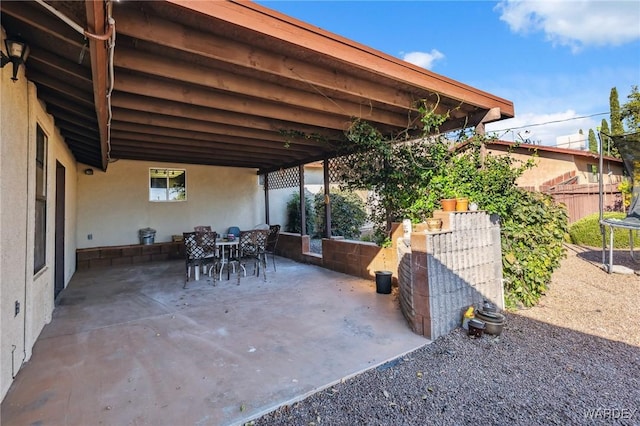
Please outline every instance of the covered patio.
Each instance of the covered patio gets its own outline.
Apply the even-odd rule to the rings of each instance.
[[[1,1],[1,41],[20,39],[30,55],[2,71],[0,96],[2,100],[0,176],[4,185],[0,201],[11,208],[0,211],[2,304],[0,374],[0,391],[4,397],[15,378],[18,388],[28,387],[31,373],[20,368],[44,362],[46,374],[69,374],[37,378],[26,394],[39,395],[25,410],[60,409],[61,416],[78,415],[78,424],[105,416],[107,424],[115,413],[150,412],[169,423],[161,408],[182,400],[185,416],[204,412],[205,401],[223,399],[234,392],[222,381],[213,395],[210,387],[194,389],[193,399],[181,399],[172,394],[195,384],[194,376],[162,388],[154,382],[189,377],[188,368],[231,370],[232,361],[238,364],[235,380],[246,389],[266,390],[285,379],[246,368],[250,360],[231,354],[260,357],[260,342],[242,341],[247,351],[222,349],[219,358],[210,353],[234,311],[255,336],[270,336],[266,341],[280,342],[278,321],[294,317],[290,325],[322,347],[306,341],[280,345],[307,352],[299,357],[319,360],[302,369],[315,381],[292,377],[296,392],[275,397],[238,395],[217,408],[243,417],[269,407],[271,398],[285,401],[409,349],[404,347],[385,352],[358,341],[353,332],[377,342],[374,324],[350,319],[359,312],[370,321],[384,321],[376,316],[365,316],[373,307],[366,299],[340,310],[341,298],[324,303],[320,293],[342,285],[337,294],[367,288],[367,297],[373,297],[372,282],[313,268],[291,276],[295,287],[268,298],[261,290],[287,284],[288,280],[233,288],[225,297],[241,292],[228,312],[214,312],[223,292],[202,283],[202,295],[196,286],[179,298],[181,273],[171,282],[164,274],[171,263],[83,270],[82,250],[106,252],[137,250],[140,229],[157,229],[154,249],[198,225],[210,225],[221,234],[234,225],[247,230],[260,223],[284,224],[286,196],[305,193],[304,165],[322,160],[324,167],[324,191],[329,189],[329,161],[351,151],[344,133],[354,119],[367,120],[389,138],[409,138],[421,134],[420,107],[426,105],[448,116],[440,131],[474,127],[514,116],[514,103],[248,1],[49,1]],[[309,256],[306,231],[288,239],[278,253],[289,258],[363,276],[373,268],[376,246],[358,247],[358,261],[330,249],[341,245],[330,238],[330,205],[325,202],[325,238],[324,257]],[[152,189],[168,188],[170,171],[184,177],[184,199],[152,199]],[[387,297],[387,310],[398,318],[397,327],[377,343],[388,349],[398,335],[424,342],[410,331]],[[106,400],[127,394],[143,388],[150,399],[131,399],[131,409],[118,411]],[[326,368],[323,358],[340,367],[344,359],[361,360],[328,377],[318,378]],[[300,289],[304,296],[292,299],[297,304],[309,297],[307,308],[294,313],[286,299]],[[21,415],[16,400],[14,395],[4,400],[3,413]],[[184,356],[169,335],[188,341],[197,347]],[[132,367],[120,376],[104,366],[122,364],[130,359]],[[47,381],[74,391],[48,393]],[[217,371],[208,370],[198,379],[210,384]],[[325,288],[306,292],[302,289],[320,280]],[[345,347],[331,344],[333,333],[344,339]],[[99,395],[92,403],[82,402],[93,391]],[[282,362],[286,374],[295,364]],[[257,407],[240,402],[265,401]],[[137,373],[146,377],[136,388]],[[269,356],[269,363],[280,362],[277,356]],[[358,353],[344,349],[361,345]],[[139,285],[140,293],[125,293]],[[158,176],[167,178],[156,188]],[[152,353],[168,357],[161,362]],[[266,395],[280,394],[273,388]]]
[[[243,277],[239,286],[234,279],[218,281],[214,287],[211,280],[191,281],[187,290],[182,289],[184,263],[178,260],[80,271],[75,274],[54,312],[53,321],[45,327],[34,347],[32,358],[20,371],[2,404],[2,424],[217,424],[221,425],[240,424],[284,404],[290,403],[362,371],[377,366],[426,344],[428,340],[411,332],[402,315],[394,295],[377,294],[371,281],[279,258],[277,272],[270,268],[265,282],[259,277]]]

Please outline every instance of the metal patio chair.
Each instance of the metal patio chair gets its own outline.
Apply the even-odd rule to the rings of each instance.
[[[272,258],[274,269],[276,272],[275,252],[281,227],[282,226],[275,224],[277,225],[270,225],[269,232],[266,244],[265,253],[265,266],[267,261],[266,256],[270,254]]]
[[[246,267],[246,263],[250,261],[254,264],[254,274],[259,277],[260,273],[260,267],[262,266],[264,280],[266,281],[266,247],[269,231],[267,230],[250,230],[248,231],[241,231],[239,238],[239,262],[242,267]],[[238,270],[238,284],[240,279],[240,274]]]
[[[217,233],[210,231],[203,232],[191,232],[183,233],[183,243],[185,247],[185,283],[183,288],[186,288],[188,282],[191,274],[191,267],[193,267],[197,279],[199,276],[199,268],[209,266],[209,276],[213,275],[213,284],[215,285],[217,265],[219,259],[216,246]],[[205,268],[204,273],[207,273]]]

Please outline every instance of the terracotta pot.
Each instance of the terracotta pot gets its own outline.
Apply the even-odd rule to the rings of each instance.
[[[442,227],[443,224],[441,219],[435,218],[429,218],[426,220],[427,230],[430,231],[440,231]]]
[[[467,211],[469,202],[467,198],[458,198],[456,199],[455,210],[458,211]]]
[[[441,207],[443,211],[455,211],[456,205],[456,199],[441,199],[440,201]]]

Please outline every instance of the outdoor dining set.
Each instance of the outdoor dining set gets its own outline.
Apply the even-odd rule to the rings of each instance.
[[[183,232],[183,239],[185,258],[185,289],[191,277],[191,270],[194,269],[194,279],[199,280],[201,271],[213,279],[214,286],[217,280],[221,281],[225,270],[228,281],[232,273],[237,274],[237,282],[239,286],[241,276],[247,276],[247,266],[252,263],[254,275],[259,276],[262,269],[263,278],[266,282],[267,256],[271,254],[273,261],[274,271],[276,270],[275,257],[275,250],[281,226],[263,224],[249,230],[241,230],[235,226],[229,227],[226,234],[220,234],[212,230],[211,226],[195,226],[193,232]]]

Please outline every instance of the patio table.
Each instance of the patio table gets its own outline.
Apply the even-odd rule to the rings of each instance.
[[[239,248],[239,239],[235,239],[231,241],[224,239],[216,241],[216,246],[220,252],[220,263],[219,280],[222,281],[222,275],[224,267],[229,264],[230,259],[234,257],[231,252],[236,252]],[[235,264],[234,266],[234,274],[235,272]]]

